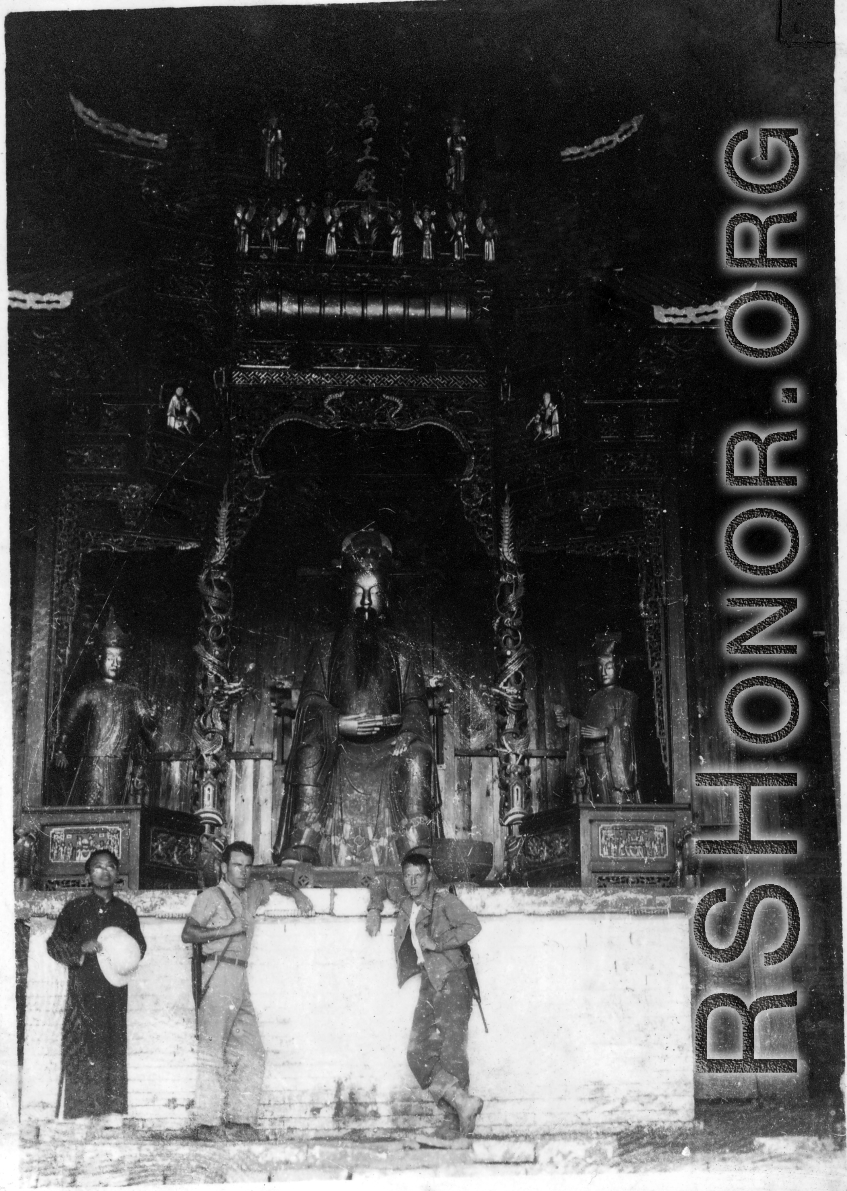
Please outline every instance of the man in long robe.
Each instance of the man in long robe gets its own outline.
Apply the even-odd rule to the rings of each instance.
[[[143,955],[147,947],[134,908],[112,894],[118,872],[118,859],[109,851],[94,851],[85,863],[93,891],[66,904],[60,913],[46,946],[51,957],[68,968],[67,998],[62,1031],[62,1073],[59,1097],[65,1119],[127,1113],[127,986],[115,987],[104,977],[97,959],[99,934],[107,927],[120,927],[136,940]]]
[[[284,856],[329,865],[395,865],[410,848],[429,845],[433,810],[432,787],[432,751],[425,679],[417,650],[402,635],[386,627],[385,573],[392,546],[382,534],[366,531],[350,536],[341,548],[349,601],[349,616],[337,633],[322,636],[312,648],[302,685],[286,777],[287,815],[281,834],[289,837]]]

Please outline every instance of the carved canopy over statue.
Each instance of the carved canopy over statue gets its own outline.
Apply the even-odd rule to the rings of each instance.
[[[434,807],[432,791],[432,755],[426,686],[418,652],[411,642],[387,625],[387,573],[392,553],[391,543],[380,533],[368,530],[348,536],[341,548],[348,616],[336,632],[316,640],[308,658],[295,720],[278,841],[285,849],[281,857],[331,865],[395,865],[409,850],[430,845]]]

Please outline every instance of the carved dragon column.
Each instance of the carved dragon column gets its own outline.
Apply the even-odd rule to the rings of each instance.
[[[225,823],[222,811],[227,773],[227,732],[232,702],[242,694],[242,681],[230,679],[229,664],[232,647],[230,632],[234,594],[228,571],[231,550],[230,523],[231,504],[227,484],[224,489],[215,524],[213,543],[197,583],[201,594],[203,616],[200,627],[200,641],[194,647],[201,664],[198,677],[193,740],[198,756],[196,771],[199,785],[199,806],[196,812],[209,836]]]
[[[515,549],[513,507],[507,490],[501,514],[501,532],[499,546],[499,574],[494,627],[496,636],[497,680],[494,686],[500,799],[500,823],[510,831],[506,843],[506,866],[510,869],[516,859],[520,844],[520,825],[527,814],[529,767],[526,755],[529,745],[527,705],[525,694],[526,683],[524,670],[529,654],[521,633],[524,584]]]

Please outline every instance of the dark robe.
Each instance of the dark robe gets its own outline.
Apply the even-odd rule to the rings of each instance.
[[[432,787],[432,755],[426,685],[418,652],[399,634],[380,626],[376,634],[378,644],[375,664],[364,682],[357,677],[353,623],[348,623],[334,637],[327,635],[314,646],[308,660],[299,701],[286,780],[287,811],[297,833],[309,825],[321,831],[320,860],[325,864],[395,863],[405,849],[398,839],[407,823],[428,833],[433,810]],[[351,739],[338,735],[338,717],[347,714],[394,716],[397,722],[370,737]],[[405,734],[398,756],[393,755],[400,734]]]
[[[119,926],[136,940],[143,956],[146,946],[135,909],[115,896],[108,903],[93,893],[71,901],[61,911],[46,947],[50,957],[69,968],[67,996],[62,1035],[62,1079],[64,1083],[64,1115],[65,1119],[127,1112],[127,986],[115,987],[105,979],[95,953],[82,954],[81,944],[96,938],[105,927]]]

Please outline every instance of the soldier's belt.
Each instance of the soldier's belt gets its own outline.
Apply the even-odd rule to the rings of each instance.
[[[225,963],[244,968],[248,968],[248,961],[228,956],[220,956],[218,962]],[[203,963],[218,959],[218,956],[214,953],[203,956]]]

